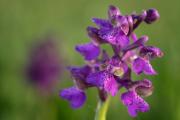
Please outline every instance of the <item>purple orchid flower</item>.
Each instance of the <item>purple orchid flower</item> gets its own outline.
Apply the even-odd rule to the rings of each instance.
[[[99,92],[99,97],[102,101],[106,101],[108,94],[115,96],[118,94],[119,89],[123,88],[123,87],[127,89],[127,92],[121,94],[121,100],[128,110],[130,116],[135,117],[137,116],[138,112],[145,112],[149,111],[150,107],[146,101],[143,98],[151,95],[153,91],[153,86],[150,80],[146,80],[148,79],[134,81],[131,77],[131,73],[132,71],[139,75],[143,73],[146,75],[156,75],[157,73],[153,68],[150,62],[154,58],[163,56],[163,52],[159,48],[152,46],[147,46],[148,37],[144,35],[138,38],[134,31],[135,31],[142,22],[149,24],[155,22],[159,17],[158,11],[154,9],[150,9],[139,14],[122,15],[120,11],[117,7],[110,5],[108,12],[108,19],[94,18],[92,20],[97,26],[97,28],[90,26],[86,29],[91,42],[86,44],[77,45],[76,50],[83,56],[87,63],[82,67],[70,67],[68,68],[71,73],[72,77],[75,82],[75,87],[65,89],[60,92],[60,96],[64,99],[68,100],[73,108],[80,108],[84,104],[86,99],[85,94],[85,90],[89,88],[96,87]],[[101,44],[109,44],[112,48],[114,53],[111,57],[106,50],[101,50]]]

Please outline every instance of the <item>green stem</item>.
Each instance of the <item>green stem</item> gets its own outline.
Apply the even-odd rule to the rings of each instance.
[[[110,100],[110,96],[109,95],[104,103],[102,100],[99,100],[96,110],[95,120],[106,120],[106,115],[108,108]]]

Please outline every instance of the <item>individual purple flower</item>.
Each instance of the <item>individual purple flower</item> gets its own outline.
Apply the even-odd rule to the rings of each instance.
[[[92,60],[98,57],[100,53],[100,48],[92,43],[89,43],[85,44],[78,45],[75,47],[76,51],[78,51],[83,57],[84,55],[85,60]]]
[[[146,112],[150,109],[148,103],[143,100],[135,91],[129,91],[127,92],[126,92],[121,95],[121,99],[124,105],[127,106],[128,111],[130,115],[130,116],[135,117],[136,117],[138,112]]]
[[[65,89],[60,92],[60,95],[63,99],[68,100],[72,108],[76,109],[81,107],[85,102],[86,101],[86,97],[85,93],[81,90],[75,87],[73,87]]]
[[[122,88],[128,90],[121,95],[121,100],[128,109],[130,116],[135,117],[137,116],[138,112],[147,112],[150,108],[148,104],[142,97],[147,97],[151,95],[153,91],[153,86],[151,81],[147,79],[140,80],[134,81],[131,74],[133,70],[139,76],[142,72],[146,75],[153,75],[157,74],[150,63],[153,58],[159,57],[163,57],[163,52],[158,48],[154,46],[147,46],[148,36],[143,35],[139,38],[136,34],[135,31],[138,27],[143,21],[148,24],[156,21],[159,17],[157,11],[153,9],[145,10],[140,14],[135,13],[128,15],[123,15],[117,7],[110,5],[108,12],[108,19],[93,18],[92,21],[96,24],[97,28],[89,26],[87,29],[88,35],[91,41],[92,42],[76,46],[76,50],[85,58],[86,64],[81,67],[69,67],[69,71],[70,71],[76,87],[75,93],[70,89],[71,92],[61,92],[68,96],[68,97],[61,96],[64,98],[74,104],[79,103],[77,108],[81,107],[85,100],[80,99],[85,97],[84,92],[86,89],[96,87],[98,91],[101,104],[107,101],[109,95],[114,96],[118,94],[118,91]],[[109,55],[108,51],[100,49],[102,44],[108,44],[112,47],[113,55]],[[72,96],[82,96],[77,99]]]
[[[156,73],[156,72],[153,68],[151,64],[150,64],[148,60],[144,59],[139,57],[140,58],[136,58],[133,62],[132,65],[132,69],[135,73],[139,75],[140,74],[143,72],[148,75],[155,75]]]

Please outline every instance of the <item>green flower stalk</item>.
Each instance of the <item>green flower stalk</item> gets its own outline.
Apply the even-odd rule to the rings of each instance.
[[[109,106],[111,97],[110,99],[110,95],[106,100],[107,101],[102,101],[100,98],[99,101],[97,105],[96,111],[95,120],[106,120],[106,116]]]

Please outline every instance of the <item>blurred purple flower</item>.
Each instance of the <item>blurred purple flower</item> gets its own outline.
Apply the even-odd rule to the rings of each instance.
[[[76,50],[83,56],[87,63],[82,67],[69,67],[72,77],[75,82],[75,87],[74,87],[60,91],[60,96],[64,99],[68,100],[73,108],[80,108],[84,103],[86,99],[85,94],[85,90],[91,87],[96,87],[99,92],[99,97],[102,101],[106,101],[107,94],[111,94],[113,96],[117,95],[120,88],[126,87],[127,91],[121,94],[121,100],[128,110],[130,116],[135,117],[137,116],[138,112],[147,112],[150,108],[148,104],[142,97],[146,97],[151,95],[153,91],[153,86],[150,80],[145,79],[143,80],[134,81],[131,77],[131,73],[132,71],[139,75],[143,73],[147,75],[153,75],[158,74],[153,68],[150,62],[154,58],[163,56],[163,52],[159,48],[152,46],[146,46],[146,42],[148,41],[148,37],[144,35],[138,38],[134,31],[135,31],[142,22],[149,23],[155,22],[159,17],[157,10],[151,9],[144,11],[140,14],[123,15],[117,7],[110,5],[108,12],[108,19],[94,18],[92,20],[97,26],[97,28],[89,26],[87,29],[88,35],[92,42],[86,44],[76,45]],[[112,48],[114,53],[112,56],[108,55],[107,51],[101,49],[101,44],[109,44]]]
[[[46,38],[39,41],[36,43],[32,45],[35,45],[31,48],[30,53],[29,59],[28,61],[28,65],[26,69],[27,73],[27,76],[30,81],[31,82],[43,91],[45,92],[53,88],[53,86],[56,82],[56,81],[60,76],[62,64],[61,65],[60,57],[56,44],[55,40],[52,38]]]

